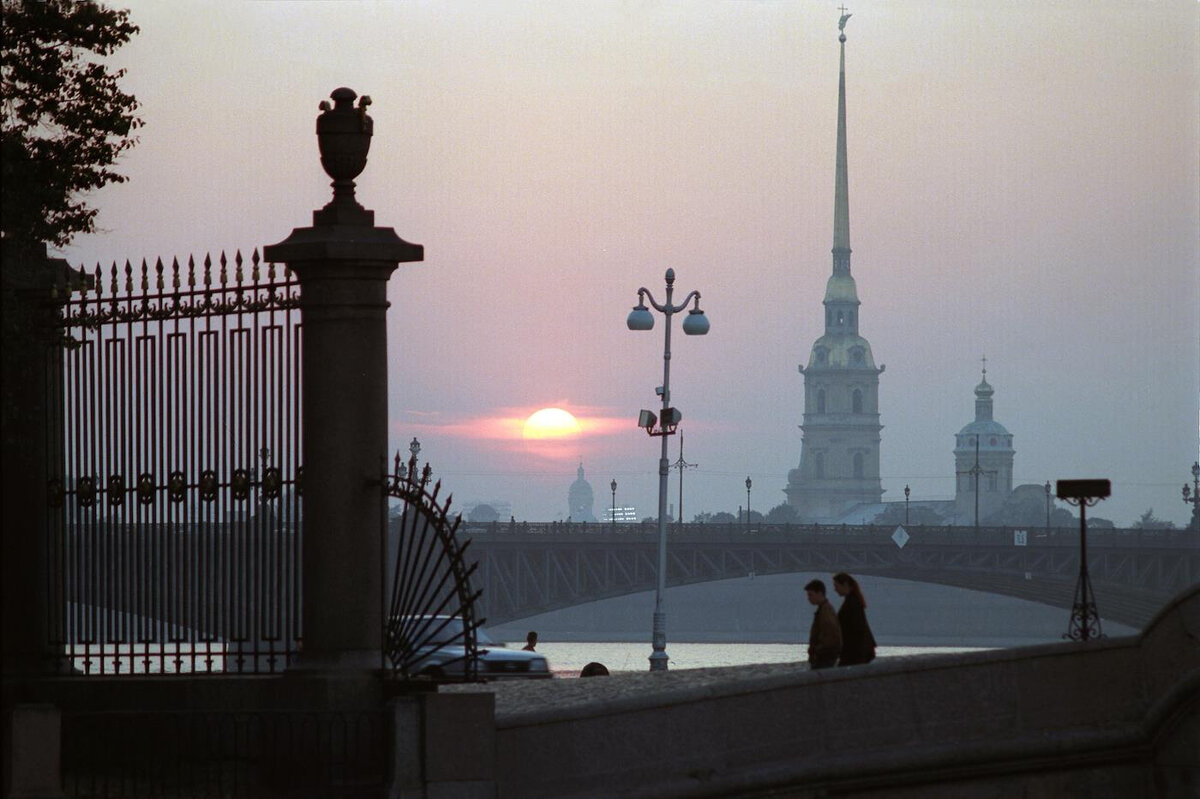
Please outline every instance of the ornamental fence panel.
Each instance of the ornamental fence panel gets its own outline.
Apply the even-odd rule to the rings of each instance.
[[[281,671],[299,648],[302,544],[300,435],[301,409],[300,288],[293,274],[272,263],[261,264],[257,248],[247,262],[239,250],[233,258],[157,262],[76,273],[56,291],[59,333],[48,354],[48,545],[49,652],[58,671],[90,675],[255,672]]]

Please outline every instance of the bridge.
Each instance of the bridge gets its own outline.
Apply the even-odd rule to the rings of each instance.
[[[71,534],[69,553],[60,558],[51,589],[63,610],[56,641],[127,644],[137,641],[174,641],[185,630],[199,631],[202,642],[230,642],[244,659],[260,640],[268,672],[300,637],[301,545],[291,527],[260,528],[252,525],[240,535],[228,524],[130,527],[120,534],[101,525]],[[667,585],[674,586],[773,574],[830,574],[842,571],[978,590],[1071,608],[1079,566],[1078,530],[912,527],[899,537],[892,526],[672,525],[668,546]],[[512,523],[466,529],[466,560],[478,562],[472,587],[483,590],[475,611],[492,626],[560,608],[654,589],[657,579],[657,534],[653,524]],[[1140,629],[1175,593],[1200,582],[1200,539],[1187,531],[1090,530],[1088,542],[1090,576],[1103,617]],[[139,551],[117,546],[116,538],[156,543]],[[127,614],[114,619],[107,610]]]
[[[986,591],[1070,609],[1079,570],[1079,534],[1078,529],[910,527],[898,536],[894,527],[877,526],[735,525],[685,524],[670,527],[666,585],[675,586],[757,575],[796,573],[828,575],[840,571]],[[574,605],[654,589],[657,575],[657,533],[653,524],[500,524],[469,529],[468,559],[478,560],[477,584],[483,591],[479,613],[494,625]],[[1105,618],[1140,628],[1175,594],[1200,581],[1200,538],[1184,530],[1089,530],[1088,569]]]

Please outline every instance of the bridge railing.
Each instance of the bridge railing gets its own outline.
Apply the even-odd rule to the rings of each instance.
[[[668,525],[669,540],[692,541],[723,541],[731,543],[797,541],[856,543],[878,543],[891,540],[897,525],[843,525],[740,523],[686,523]],[[459,534],[490,541],[574,540],[622,538],[627,539],[654,539],[657,535],[656,523],[519,522],[511,521],[480,524],[466,523]],[[906,544],[958,546],[967,543],[989,546],[1014,546],[1023,541],[1025,546],[1078,547],[1079,527],[974,527],[912,525],[904,528],[908,537]],[[1088,546],[1104,548],[1159,548],[1200,547],[1200,537],[1183,529],[1088,528]]]

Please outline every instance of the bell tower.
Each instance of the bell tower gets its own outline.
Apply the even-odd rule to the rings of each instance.
[[[859,503],[880,503],[883,494],[879,473],[880,431],[878,397],[879,376],[885,367],[876,367],[869,342],[860,335],[859,299],[851,268],[849,226],[845,77],[845,25],[851,14],[843,13],[839,21],[840,55],[832,270],[824,297],[824,334],[813,343],[808,363],[798,368],[804,377],[805,396],[800,465],[788,473],[787,502],[797,509],[801,522],[831,522]]]

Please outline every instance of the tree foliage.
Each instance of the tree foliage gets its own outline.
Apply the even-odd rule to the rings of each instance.
[[[1148,508],[1133,525],[1133,529],[1174,529],[1175,526],[1173,522],[1160,519],[1154,516],[1153,508]]]
[[[770,509],[766,516],[766,522],[774,524],[786,524],[798,522],[799,515],[795,507],[785,502]]]
[[[109,68],[102,61],[138,32],[125,10],[114,10],[92,0],[0,0],[4,19],[0,63],[3,105],[2,136],[2,228],[5,236],[21,241],[66,245],[74,235],[94,231],[96,211],[80,198],[86,192],[128,179],[112,169],[121,154],[137,143],[133,131],[143,123],[135,114],[138,104],[134,96],[123,92],[118,84],[126,70]]]

